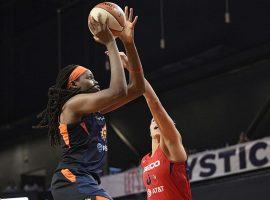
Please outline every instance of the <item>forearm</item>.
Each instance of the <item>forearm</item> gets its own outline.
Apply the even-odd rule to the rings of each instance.
[[[111,73],[110,88],[117,91],[127,93],[127,86],[125,78],[124,69],[123,71],[122,63],[120,59],[118,48],[116,44],[115,40],[114,40],[107,45],[106,46],[108,51],[111,68]]]
[[[151,107],[153,108],[158,106],[158,104],[161,104],[158,97],[150,84],[146,79],[144,79],[145,85],[145,90],[144,94],[143,94],[148,104],[149,108]],[[157,109],[156,107],[155,109]]]
[[[135,71],[137,72],[142,71],[142,67],[140,59],[134,42],[130,43],[125,43],[125,42],[123,43],[126,51],[126,55],[127,55],[130,68],[131,71]]]
[[[145,91],[144,96],[146,100],[151,113],[159,127],[164,138],[169,140],[174,141],[179,135],[178,131],[175,126],[173,121],[161,103],[158,97],[153,89],[147,80],[145,78]]]
[[[130,43],[124,43],[125,48],[128,60],[128,62],[129,68],[128,66],[129,74],[129,85],[131,85],[131,88],[138,91],[141,91],[141,95],[145,90],[144,75],[140,59],[134,42]]]
[[[137,72],[133,71],[130,71],[130,81],[127,87],[127,95],[122,98],[120,98],[118,102],[111,106],[109,106],[105,108],[101,111],[104,114],[110,112],[120,107],[133,100],[137,98],[143,94],[145,90],[144,80],[143,71],[141,70]],[[123,64],[129,71],[129,61],[127,55],[121,52],[120,54],[122,59]],[[130,51],[129,57],[131,60],[135,60],[130,57],[132,57],[131,52],[136,52],[137,57],[138,55],[134,44],[130,46],[126,46],[126,49],[129,53]],[[136,66],[140,66],[140,62],[139,58],[137,58],[139,65],[135,64],[133,65]]]

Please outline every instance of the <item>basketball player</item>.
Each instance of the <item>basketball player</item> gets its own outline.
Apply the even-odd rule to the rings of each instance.
[[[109,89],[100,90],[98,83],[89,69],[78,65],[70,65],[62,69],[59,73],[55,85],[49,89],[49,98],[47,107],[44,113],[44,119],[41,121],[40,126],[47,125],[49,129],[49,134],[52,146],[62,143],[63,152],[61,159],[52,179],[51,187],[53,196],[55,200],[103,200],[112,199],[108,193],[100,186],[100,180],[99,176],[105,163],[105,153],[107,150],[106,127],[104,114],[113,110],[119,107],[143,94],[145,88],[143,72],[134,41],[134,28],[137,21],[137,17],[133,18],[133,10],[126,7],[125,14],[127,20],[123,31],[119,36],[124,45],[131,68],[130,73],[130,84],[127,86],[124,73],[117,46],[114,38],[107,25],[100,24],[100,15],[97,22],[92,18],[89,23],[89,26],[94,33],[94,39],[98,42],[105,45],[107,49],[111,66],[111,77]]]
[[[147,191],[147,200],[192,200],[189,181],[187,175],[186,166],[187,168],[187,155],[183,146],[181,135],[175,126],[173,121],[164,108],[158,98],[148,81],[145,79],[145,91],[144,96],[153,117],[150,127],[150,131],[152,140],[152,151],[142,159],[141,164],[143,171],[143,181]]]

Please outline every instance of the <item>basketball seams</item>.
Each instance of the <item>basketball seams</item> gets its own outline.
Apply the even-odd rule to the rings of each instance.
[[[99,14],[100,10],[104,10],[102,12],[105,12],[107,16],[111,16],[109,18],[109,20],[113,20],[109,22],[111,23],[110,24],[114,26],[112,28],[110,25],[110,30],[111,30],[115,31],[120,32],[124,29],[123,28],[117,19],[108,11],[104,9],[99,7],[96,7],[91,10],[90,15],[92,15],[96,21],[97,19],[97,14],[98,12]],[[103,18],[101,18],[101,23],[104,23],[105,21],[105,19]],[[120,26],[119,27],[119,28],[116,27]]]
[[[105,10],[111,14],[118,22],[120,25],[120,26],[124,27],[126,25],[124,24],[125,22],[126,21],[122,20],[124,18],[119,17],[117,13],[119,13],[114,11],[115,8],[118,12],[118,9],[120,13],[121,12],[118,7],[118,6],[112,3],[109,4],[113,6],[111,7],[110,7],[107,5],[105,5],[109,3],[101,3],[99,4],[96,6],[94,7],[99,8],[100,8]],[[125,14],[123,13],[122,13],[123,15]],[[111,11],[113,12],[110,12]]]
[[[95,8],[97,7],[93,8],[90,14],[91,15],[92,15],[95,20],[99,20],[97,18],[98,13],[103,12],[104,14],[105,15],[101,17],[100,21],[101,23],[105,23],[106,18],[105,17],[105,16],[109,17],[109,25],[110,23],[109,27],[112,31],[113,30],[120,32],[124,29],[123,28],[110,12],[108,12],[108,11],[101,8]]]
[[[88,24],[90,20],[91,15],[96,21],[97,19],[99,14],[101,14],[100,19],[100,23],[104,24],[107,18],[109,19],[109,23],[108,24],[109,28],[113,34],[115,36],[119,36],[119,32],[120,34],[124,29],[126,19],[125,18],[125,14],[123,10],[116,4],[109,2],[104,2],[95,6],[90,12],[88,19]],[[89,26],[89,28],[92,34],[94,34],[93,30],[91,30],[91,26]]]

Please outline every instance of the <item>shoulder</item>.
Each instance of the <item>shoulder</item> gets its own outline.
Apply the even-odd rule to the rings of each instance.
[[[85,105],[86,102],[90,102],[87,100],[91,99],[92,94],[91,93],[88,93],[84,94],[78,94],[72,97],[68,100],[67,101],[63,106],[62,109],[62,113],[64,110],[68,110],[69,112],[78,113],[79,113],[79,111],[83,105]]]
[[[147,163],[147,161],[149,157],[149,153],[145,155],[141,160],[141,166],[144,167]]]
[[[61,112],[60,118],[60,122],[63,123],[67,124],[76,123],[81,120],[81,118],[84,116],[78,112],[77,113],[76,107],[78,107],[80,106],[80,102],[77,101],[78,97],[79,99],[82,94],[78,94],[70,98],[63,106]]]
[[[86,93],[88,94],[78,94],[72,97],[64,104],[63,109],[66,108],[72,109],[73,108],[80,105],[87,97],[88,99],[90,95],[91,97],[91,93]]]
[[[184,148],[182,144],[176,145],[172,144],[168,147],[164,142],[163,144],[161,144],[159,148],[160,153],[159,155],[170,162],[174,162],[179,163],[185,162],[187,160],[187,156]]]

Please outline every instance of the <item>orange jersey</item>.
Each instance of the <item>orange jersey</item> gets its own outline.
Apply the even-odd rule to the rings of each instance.
[[[186,162],[173,162],[168,159],[159,146],[152,157],[148,154],[142,159],[141,164],[143,171],[143,181],[146,188],[147,194],[147,199],[150,200],[190,200],[192,199],[191,195],[190,184],[187,176],[187,172],[186,168],[187,166]]]

